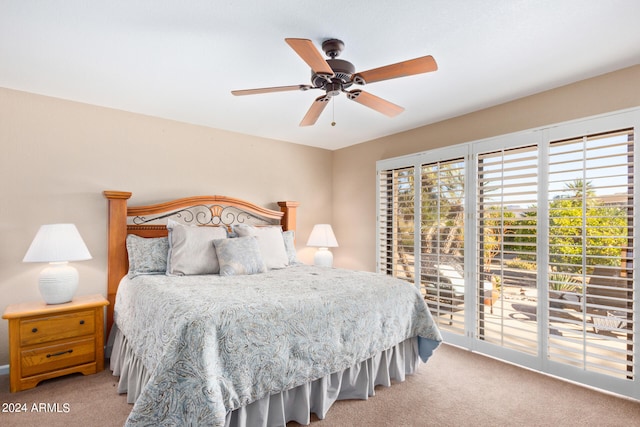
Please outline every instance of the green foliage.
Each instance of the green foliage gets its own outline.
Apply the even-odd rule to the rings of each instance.
[[[622,247],[626,247],[626,240],[627,214],[625,209],[605,205],[597,199],[580,197],[584,193],[580,190],[574,197],[560,198],[553,200],[549,206],[550,262],[554,264],[568,264],[576,267],[565,267],[565,271],[581,271],[583,260],[586,256],[586,266],[602,265],[607,266],[619,266]]]
[[[499,254],[502,250],[505,235],[512,233],[515,217],[514,213],[494,206],[484,213],[480,221],[481,231],[481,240],[484,257],[483,264],[486,270],[488,270],[493,258]]]
[[[624,208],[606,205],[595,196],[589,182],[576,180],[567,184],[567,194],[552,200],[549,204],[549,260],[551,264],[562,265],[562,270],[568,272],[582,272],[583,258],[586,258],[586,267],[599,266],[618,266],[622,255],[622,248],[627,245],[627,213]],[[518,222],[519,233],[509,240],[509,249],[523,253],[535,250],[537,226],[536,207],[532,206]],[[520,255],[524,259],[530,259],[525,255]],[[533,252],[530,260],[535,260]]]
[[[510,268],[525,270],[530,271],[534,271],[537,269],[537,265],[535,262],[525,261],[519,258],[515,258],[513,259],[505,262],[505,265]]]
[[[492,275],[491,278],[494,288],[494,290],[500,290],[502,287],[502,282],[503,284],[502,277],[503,276],[497,275]]]
[[[575,180],[566,184],[566,193],[548,202],[548,209],[549,243],[549,261],[565,273],[582,273],[583,263],[589,268],[596,265],[607,266],[619,266],[623,248],[627,246],[628,211],[622,207],[605,205],[595,194],[589,181]],[[413,167],[397,171],[394,180],[396,188],[393,204],[395,234],[398,238],[396,245],[403,253],[412,253],[414,244],[414,209],[421,209],[422,219],[420,233],[422,252],[461,255],[464,245],[464,205],[464,175],[460,166],[454,162],[422,166],[421,173],[421,207],[414,206],[414,178]],[[537,208],[534,204],[525,211],[517,214],[504,208],[494,207],[484,210],[479,221],[484,268],[488,269],[493,259],[501,253],[516,253],[520,259],[509,261],[510,266],[525,269],[535,269],[538,227]]]
[[[549,290],[561,292],[581,292],[582,288],[581,283],[572,275],[569,273],[553,272],[548,275]]]
[[[504,244],[505,250],[514,253],[518,253],[522,260],[536,263],[537,227],[537,214],[535,206],[530,206],[529,210],[512,220],[512,232],[506,235]]]

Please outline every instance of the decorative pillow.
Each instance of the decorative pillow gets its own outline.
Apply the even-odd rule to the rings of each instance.
[[[261,251],[256,238],[251,236],[228,239],[213,240],[213,245],[217,253],[218,259],[220,266],[220,276],[247,275],[267,272],[267,268],[262,257]]]
[[[166,273],[169,275],[192,275],[215,274],[219,274],[219,264],[215,249],[212,242],[218,239],[226,239],[227,235],[226,228],[222,227],[208,226],[189,226],[171,221],[166,225],[169,230],[169,248]]]
[[[141,275],[165,274],[167,267],[167,257],[169,248],[168,237],[152,238],[145,238],[132,234],[128,234],[126,240],[126,244],[129,263],[128,277],[132,278]]]
[[[289,265],[301,264],[297,257],[297,253],[294,240],[295,236],[295,231],[283,231],[282,234],[288,259]]]
[[[279,269],[287,267],[289,264],[287,252],[285,246],[282,230],[281,226],[272,226],[258,227],[241,224],[234,226],[234,231],[241,237],[253,236],[256,237],[263,258],[268,269]]]

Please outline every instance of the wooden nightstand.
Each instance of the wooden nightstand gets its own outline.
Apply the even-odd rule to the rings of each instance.
[[[3,315],[9,322],[10,374],[10,391],[15,392],[35,387],[40,381],[76,372],[88,375],[104,370],[104,307],[110,303],[100,295],[75,297],[70,303],[47,305],[44,301],[38,302],[15,304],[7,307]]]

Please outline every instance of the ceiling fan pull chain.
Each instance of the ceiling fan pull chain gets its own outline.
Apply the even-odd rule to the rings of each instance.
[[[332,100],[332,119],[331,126],[335,126],[336,125],[335,118],[335,97],[333,97]]]

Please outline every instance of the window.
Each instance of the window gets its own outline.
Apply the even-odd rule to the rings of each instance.
[[[447,341],[546,372],[640,399],[637,375],[639,352],[635,337],[638,327],[636,266],[639,258],[634,250],[636,198],[634,133],[640,123],[640,109],[455,146],[378,162],[378,271],[407,280],[419,287]]]

